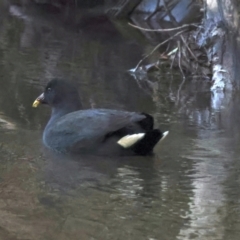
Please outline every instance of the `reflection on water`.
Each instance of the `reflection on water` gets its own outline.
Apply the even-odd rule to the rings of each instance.
[[[114,27],[114,23],[103,21],[94,29],[95,24],[83,27],[75,25],[69,28],[52,18],[53,14],[46,14],[16,6],[3,6],[0,15],[0,148],[0,239],[10,240],[15,239],[139,239],[207,239],[239,239],[239,201],[240,197],[239,160],[239,99],[237,95],[228,105],[222,106],[211,101],[211,94],[204,89],[203,82],[182,82],[181,77],[162,72],[147,79],[142,76],[135,78],[127,74],[126,70],[134,67],[149,46],[143,45],[141,39],[123,37]],[[41,135],[49,115],[49,109],[43,106],[37,110],[31,108],[32,101],[38,96],[46,82],[54,76],[61,76],[77,83],[85,107],[103,107],[152,112],[161,128],[170,130],[170,135],[164,143],[156,148],[155,157],[107,158],[92,156],[65,157],[53,154],[42,146]]]

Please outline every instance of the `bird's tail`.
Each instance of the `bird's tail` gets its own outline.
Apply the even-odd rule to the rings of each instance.
[[[159,130],[158,129],[154,129],[145,133],[138,133],[125,136],[120,139],[117,143],[124,148],[132,148],[132,149],[136,154],[145,155],[150,154],[152,151],[154,147],[159,141],[159,140],[162,141],[169,133],[169,131],[167,131],[163,133]]]

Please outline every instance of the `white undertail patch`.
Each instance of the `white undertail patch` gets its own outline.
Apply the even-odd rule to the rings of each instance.
[[[160,140],[160,142],[164,140],[167,136],[169,133],[169,131],[165,131],[163,134],[163,136]]]
[[[135,134],[127,135],[121,138],[117,143],[121,146],[125,148],[129,148],[130,147],[140,140],[145,136],[145,133],[137,133],[139,134]]]

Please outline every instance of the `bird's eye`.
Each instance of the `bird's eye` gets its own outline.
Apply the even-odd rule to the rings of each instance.
[[[49,88],[47,88],[47,91],[50,92],[52,90],[49,86]]]

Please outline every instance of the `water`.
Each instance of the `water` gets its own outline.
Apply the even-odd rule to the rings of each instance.
[[[194,79],[182,81],[181,75],[164,70],[147,78],[143,76],[132,77],[125,70],[135,67],[141,56],[151,48],[142,38],[121,35],[114,26],[103,19],[92,24],[81,26],[66,24],[62,21],[56,21],[54,14],[47,14],[35,9],[29,9],[13,6],[1,6],[0,29],[0,184],[0,239],[8,240],[17,239],[38,239],[43,240],[60,239],[139,239],[149,240],[194,239],[214,240],[221,239],[239,239],[240,231],[239,148],[239,99],[237,95],[228,103],[218,108],[202,79],[198,80]],[[103,107],[150,112],[155,118],[158,126],[165,130],[170,130],[170,135],[162,145],[158,146],[154,157],[106,158],[87,156],[72,158],[55,155],[44,148],[41,141],[42,132],[49,116],[49,109],[44,106],[34,110],[31,106],[32,102],[41,92],[46,83],[52,78],[58,76],[77,82],[84,107]]]

